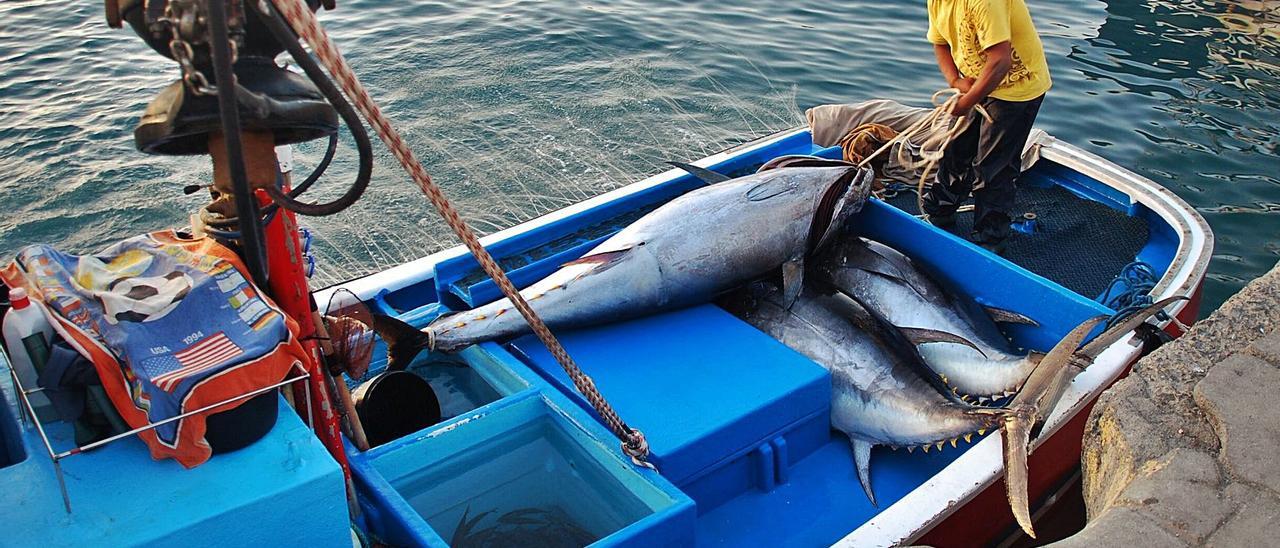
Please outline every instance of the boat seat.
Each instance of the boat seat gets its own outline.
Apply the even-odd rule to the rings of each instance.
[[[823,368],[714,305],[705,305],[604,326],[557,333],[569,353],[596,384],[625,422],[645,433],[656,464],[664,477],[681,487],[734,461],[743,461],[743,455],[775,440],[800,424],[816,424],[825,437],[830,405],[830,376]],[[544,346],[532,335],[513,341],[508,347],[531,367],[585,409],[591,409]]]

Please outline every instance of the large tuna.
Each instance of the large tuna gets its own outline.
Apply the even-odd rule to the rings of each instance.
[[[858,238],[848,238],[833,245],[813,266],[816,273],[888,319],[916,343],[926,363],[961,394],[982,397],[1000,397],[1010,395],[1018,390],[1042,357],[1039,353],[1016,352],[997,327],[997,321],[1035,325],[1034,321],[1020,314],[1000,309],[979,307],[975,302],[949,293],[906,256],[883,244]],[[936,332],[955,336],[947,339],[936,338]]]
[[[861,209],[870,190],[871,171],[848,165],[833,167],[800,167],[759,173],[700,188],[670,201],[631,224],[580,259],[571,262],[520,292],[550,327],[580,326],[618,320],[710,300],[721,293],[780,267],[793,298],[799,291],[805,258],[824,245],[851,214]],[[393,345],[392,361],[410,359],[424,344],[441,351],[454,351],[479,342],[527,333],[529,326],[506,298],[477,308],[437,319],[424,330],[428,337],[418,337],[410,344]]]
[[[869,474],[871,449],[876,445],[930,450],[993,428],[1002,429],[1008,500],[1019,525],[1034,538],[1027,496],[1027,456],[1033,431],[1047,418],[1076,374],[1083,370],[1099,352],[1176,299],[1168,299],[1151,306],[1102,334],[1078,352],[1077,347],[1104,317],[1090,318],[1071,331],[1043,359],[1025,382],[1021,391],[1002,408],[975,407],[955,397],[935,372],[924,363],[914,344],[882,316],[832,287],[831,293],[808,289],[788,308],[776,291],[745,297],[737,293],[722,300],[722,305],[741,318],[827,369],[832,375],[831,426],[849,436],[860,481],[868,497],[875,502]]]

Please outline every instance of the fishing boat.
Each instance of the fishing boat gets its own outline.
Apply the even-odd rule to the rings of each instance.
[[[657,497],[661,503],[605,539],[646,544],[890,545],[917,542],[940,546],[985,543],[1005,536],[1015,527],[1005,500],[998,434],[932,453],[878,450],[872,456],[879,508],[862,495],[846,438],[829,430],[829,381],[823,370],[711,304],[649,318],[563,333],[564,344],[624,417],[648,436],[660,474],[632,469],[612,487],[649,483],[635,497]],[[1207,224],[1190,206],[1159,185],[1079,148],[1038,132],[1030,145],[1040,158],[1019,181],[1037,228],[1025,229],[1004,259],[893,206],[914,207],[914,198],[870,201],[854,220],[853,232],[885,243],[928,265],[982,303],[1028,312],[1041,327],[1013,326],[1006,332],[1019,346],[1046,350],[1085,317],[1113,312],[1099,302],[1114,277],[1136,259],[1159,271],[1153,297],[1188,296],[1175,315],[1184,325],[1194,322],[1213,239]],[[464,434],[488,421],[515,437],[516,422],[560,423],[566,432],[589,435],[580,448],[601,450],[610,438],[594,419],[589,407],[535,338],[525,337],[502,344],[486,343],[462,354],[498,398],[430,429],[351,457],[366,501],[383,520],[371,529],[403,543],[437,545],[450,539],[476,492],[493,491],[500,499],[514,495],[493,469],[449,481],[438,470],[471,469],[513,449],[499,440],[482,441]],[[579,256],[641,214],[702,184],[681,170],[671,170],[484,238],[517,283],[531,283]],[[499,297],[464,249],[443,251],[342,285],[384,312],[421,326],[445,311],[470,308]],[[1097,396],[1123,375],[1144,350],[1141,341],[1128,337],[1107,349],[1072,385],[1041,433],[1030,461],[1032,501],[1043,501],[1061,488],[1078,467],[1084,423]],[[814,146],[808,127],[764,137],[694,163],[725,174],[749,173],[772,158],[796,153],[840,158],[840,148]],[[542,477],[531,490],[553,489],[558,480]],[[615,448],[611,464],[616,470],[629,468]],[[1177,336],[1179,327],[1166,320],[1165,332]],[[448,456],[461,448],[467,446],[468,457]],[[486,456],[486,442],[503,449]],[[1111,247],[1112,238],[1132,240]]]
[[[992,432],[930,452],[875,449],[871,458],[877,505],[863,495],[847,438],[831,430],[831,376],[825,369],[711,303],[635,319],[556,332],[565,348],[626,423],[646,435],[649,467],[633,460],[540,340],[530,335],[478,344],[455,354],[422,353],[406,369],[429,383],[438,401],[440,420],[365,450],[342,434],[338,453],[326,445],[312,394],[276,389],[307,382],[305,370],[235,398],[277,418],[259,440],[188,469],[171,460],[153,460],[133,431],[79,447],[71,424],[39,420],[15,375],[0,413],[0,502],[9,524],[0,545],[238,544],[431,546],[526,543],[549,539],[602,546],[818,545],[883,546],[918,543],[942,546],[990,544],[1017,530],[1004,496],[1000,433]],[[1034,510],[1048,505],[1078,469],[1084,423],[1095,400],[1165,334],[1173,338],[1196,319],[1214,236],[1198,213],[1170,191],[1105,159],[1037,131],[1028,146],[1035,163],[1021,176],[1016,233],[1003,257],[917,218],[910,188],[892,187],[850,219],[847,232],[897,248],[956,291],[981,303],[1031,316],[1039,325],[1007,325],[1004,333],[1018,347],[1046,352],[1077,324],[1096,315],[1112,314],[1112,282],[1139,263],[1150,276],[1141,289],[1152,298],[1186,297],[1150,328],[1112,343],[1072,382],[1032,445],[1029,491]],[[480,241],[517,286],[527,286],[577,258],[648,212],[705,184],[684,171],[672,169],[485,237]],[[348,292],[373,311],[421,328],[441,316],[496,301],[502,294],[468,249],[458,246],[316,292],[317,304]],[[732,176],[748,174],[774,158],[798,154],[840,159],[842,148],[818,146],[807,126],[770,135],[693,162],[697,166]],[[357,388],[385,369],[386,348],[379,342],[368,374],[347,382]],[[189,413],[220,411],[226,406],[212,405]]]

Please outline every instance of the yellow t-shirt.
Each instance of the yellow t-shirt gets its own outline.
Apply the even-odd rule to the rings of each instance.
[[[1051,80],[1041,41],[1035,29],[1025,0],[928,0],[929,28],[927,38],[933,44],[950,46],[953,57],[962,75],[975,78],[980,75],[986,61],[986,49],[1009,40],[1012,50],[1012,63],[1008,73],[991,95],[995,98],[1010,101],[1029,101],[1045,93],[1051,86]]]

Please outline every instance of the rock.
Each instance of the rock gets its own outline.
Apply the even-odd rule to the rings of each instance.
[[[1280,386],[1280,270],[1279,266],[1246,287],[1211,316],[1197,323],[1188,334],[1137,362],[1131,374],[1100,396],[1086,426],[1082,462],[1084,495],[1090,524],[1079,534],[1060,544],[1068,546],[1210,544],[1224,546],[1270,544],[1280,526],[1280,455],[1273,454],[1280,445],[1280,403],[1272,401],[1276,387]]]
[[[1149,518],[1138,511],[1128,508],[1118,507],[1110,510],[1097,519],[1091,519],[1087,526],[1079,533],[1051,545],[1057,548],[1095,548],[1101,546],[1136,547],[1152,548],[1189,546],[1165,530]]]
[[[1238,503],[1238,509],[1208,540],[1207,545],[1212,546],[1232,547],[1269,544],[1280,531],[1280,499],[1272,494],[1240,484],[1232,484],[1226,490],[1227,497]]]
[[[1280,366],[1280,332],[1274,332],[1254,342],[1250,349],[1250,354],[1254,355],[1274,365]]]
[[[1162,461],[1149,463],[1118,497],[1117,505],[1136,508],[1161,527],[1189,544],[1202,544],[1236,508],[1221,493],[1219,466],[1213,457],[1205,453],[1185,448],[1176,448]]]
[[[1280,445],[1280,407],[1275,400],[1275,389],[1280,386],[1280,369],[1254,356],[1238,354],[1217,365],[1194,389],[1195,400],[1206,413],[1223,445],[1220,457],[1229,471],[1235,478],[1280,491],[1280,458],[1275,454]]]

